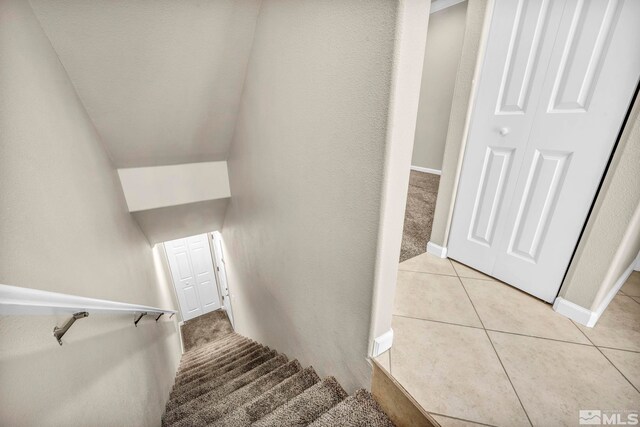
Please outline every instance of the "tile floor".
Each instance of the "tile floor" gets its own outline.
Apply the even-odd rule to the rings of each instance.
[[[579,409],[640,411],[640,272],[634,272],[593,329],[583,327],[554,312],[551,306],[494,279],[454,261],[423,254],[400,264],[393,319],[394,344],[391,350],[377,358],[383,365],[426,410],[443,426],[536,426],[579,425]]]

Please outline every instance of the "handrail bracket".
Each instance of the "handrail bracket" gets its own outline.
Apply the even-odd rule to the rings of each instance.
[[[53,334],[61,347],[63,343],[61,339],[75,322],[76,320],[87,317],[89,313],[85,311],[82,312],[78,312],[73,314],[72,316],[65,324],[62,328],[55,326],[53,330]]]
[[[134,326],[135,324],[136,328],[138,323],[142,318],[143,317],[149,313],[145,312],[142,312],[138,315],[140,316],[134,316]]]

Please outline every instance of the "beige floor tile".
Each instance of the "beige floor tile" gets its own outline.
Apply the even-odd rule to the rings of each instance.
[[[593,328],[578,325],[581,329],[595,345],[627,350],[640,351],[640,305],[630,297],[622,295],[616,295]]]
[[[482,280],[496,280],[496,279],[467,266],[454,260],[451,260],[451,264],[452,264],[456,272],[459,277],[463,277]]]
[[[460,326],[393,316],[394,344],[392,349],[391,364],[393,375],[426,411],[482,423],[503,426],[527,426],[529,422],[484,330]]]
[[[488,329],[587,344],[591,343],[569,319],[553,311],[552,306],[541,301],[504,283],[473,279],[461,278],[464,285],[484,325]]]
[[[492,341],[534,426],[544,426],[577,425],[579,409],[599,409],[634,410],[640,407],[640,395],[595,347],[495,332],[489,332]]]
[[[437,257],[428,253],[424,253],[416,257],[407,260],[399,264],[399,270],[408,271],[412,271],[456,276],[456,273],[449,259]]]
[[[633,300],[639,303],[640,303],[640,297],[632,297]]]
[[[640,297],[640,272],[634,270],[631,274],[625,283],[622,287],[621,290],[624,294],[629,296]]]
[[[399,271],[394,306],[394,314],[430,320],[440,321],[479,327],[483,327],[458,277],[405,271]]]
[[[430,415],[443,427],[474,427],[483,426],[487,424],[481,424],[459,419],[453,418],[432,414]]]
[[[390,373],[390,350],[389,350],[384,353],[376,357],[375,360],[382,365],[382,366],[386,371]]]
[[[618,350],[602,348],[601,350],[605,355],[622,373],[636,388],[640,390],[640,353]]]

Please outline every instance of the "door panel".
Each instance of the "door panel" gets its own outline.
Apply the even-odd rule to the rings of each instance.
[[[183,319],[188,320],[200,315],[217,309],[221,307],[215,280],[211,256],[206,235],[200,235],[168,242],[164,242]]]
[[[640,35],[640,2],[615,0],[520,1],[497,0],[495,7],[463,164],[449,243],[449,252],[451,257],[511,284],[549,302],[555,298],[640,76],[640,51],[637,46]],[[502,180],[494,169],[504,170],[499,161],[495,166],[478,156],[483,152],[508,153],[511,160]],[[504,22],[513,22],[513,29]]]

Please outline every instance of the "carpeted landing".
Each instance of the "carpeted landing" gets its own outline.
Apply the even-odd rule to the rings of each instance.
[[[426,245],[430,238],[435,208],[440,176],[416,171],[411,171],[406,206],[400,260],[402,262],[426,252]]]
[[[393,427],[392,423],[382,411],[369,392],[360,389],[350,397],[333,377],[321,379],[312,367],[303,368],[297,360],[289,361],[286,356],[235,333],[230,333],[217,340],[191,350],[183,355],[172,392],[162,420],[162,426],[225,426],[229,427],[252,426],[311,426],[315,427],[352,426]]]

